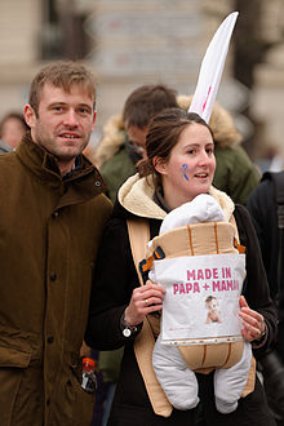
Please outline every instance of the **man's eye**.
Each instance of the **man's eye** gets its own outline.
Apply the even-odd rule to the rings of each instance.
[[[79,113],[85,115],[90,114],[90,110],[87,108],[82,107],[82,108],[79,109]]]
[[[59,112],[63,111],[63,107],[61,106],[54,106],[53,109],[54,111]]]

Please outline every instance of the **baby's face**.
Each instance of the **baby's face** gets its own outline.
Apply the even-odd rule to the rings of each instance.
[[[216,312],[218,309],[218,303],[216,299],[214,299],[209,302],[208,303],[208,308],[210,312]]]

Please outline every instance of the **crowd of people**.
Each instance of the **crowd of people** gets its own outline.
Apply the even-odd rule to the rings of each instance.
[[[198,426],[231,425],[271,426],[283,424],[284,388],[280,379],[277,403],[273,405],[276,385],[268,386],[273,373],[267,375],[267,359],[277,360],[276,367],[284,376],[283,325],[284,294],[281,285],[283,276],[282,227],[284,198],[278,197],[273,174],[261,176],[241,145],[241,136],[230,113],[218,103],[214,105],[209,124],[198,115],[187,111],[193,97],[180,95],[173,89],[161,84],[140,86],[128,95],[121,114],[110,118],[92,161],[84,154],[96,122],[96,87],[93,73],[77,62],[61,61],[46,65],[35,76],[31,83],[28,102],[22,112],[10,111],[0,122],[0,196],[3,201],[0,211],[0,247],[1,269],[0,304],[0,400],[1,426],[51,425],[89,426],[178,425]],[[167,394],[168,385],[177,394],[179,385],[172,370],[165,382],[160,376],[160,358],[153,358],[155,345],[163,336],[160,326],[168,290],[144,269],[139,261],[146,258],[149,242],[159,235],[162,222],[183,205],[196,203],[199,217],[206,212],[197,201],[206,194],[215,203],[229,230],[230,247],[245,256],[245,278],[237,300],[236,315],[239,319],[240,331],[237,339],[228,346],[233,355],[237,342],[242,343],[229,365],[237,370],[242,386],[237,397],[228,391],[224,400],[216,392],[216,371],[220,366],[215,358],[205,367],[197,356],[197,366],[194,370],[194,403],[189,403],[185,392],[181,403]],[[82,386],[82,356],[86,353],[97,358],[98,387],[96,392],[86,392]],[[192,256],[196,247],[208,242],[202,225],[219,222],[208,218],[201,220],[201,233],[188,229]],[[182,374],[191,368],[192,356],[179,343],[173,349]],[[224,238],[213,224],[219,254]],[[215,311],[206,327],[222,327],[223,320],[215,321]],[[245,369],[240,368],[244,348],[250,350]],[[218,300],[210,294],[206,296],[207,305]],[[284,177],[279,187],[284,194]],[[152,256],[168,256],[155,252]],[[191,322],[190,313],[186,321]]]

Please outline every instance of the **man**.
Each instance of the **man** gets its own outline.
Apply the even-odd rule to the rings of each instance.
[[[95,84],[92,75],[83,66],[70,62],[61,62],[49,65],[41,70],[35,77],[31,85],[29,102],[24,109],[24,115],[30,131],[16,151],[0,157],[0,255],[1,261],[0,310],[0,408],[1,426],[89,425],[93,408],[93,396],[86,393],[80,386],[80,361],[79,354],[85,331],[91,287],[91,277],[100,238],[106,221],[110,214],[111,204],[103,193],[103,182],[97,170],[81,153],[88,143],[95,121]]]
[[[136,173],[136,165],[138,161],[142,159],[145,154],[145,149],[146,137],[149,123],[152,117],[164,109],[174,107],[178,107],[175,91],[163,85],[143,85],[134,90],[126,100],[123,110],[122,117],[111,117],[106,127],[103,139],[100,144],[95,155],[94,163],[101,167],[100,171],[107,185],[108,190],[108,194],[112,201],[115,201],[117,191],[121,185],[127,178]]]

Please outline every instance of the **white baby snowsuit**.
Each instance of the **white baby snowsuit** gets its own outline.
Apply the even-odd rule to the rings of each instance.
[[[194,408],[199,403],[198,392],[198,383],[194,372],[189,368],[177,347],[170,345],[161,344],[161,335],[159,335],[155,344],[152,360],[154,369],[158,380],[172,405],[179,410],[186,410]],[[214,371],[214,382],[215,402],[217,410],[224,414],[234,411],[238,405],[238,401],[247,382],[249,370],[251,366],[252,352],[250,343],[244,341],[244,348],[242,356],[239,362],[229,368],[219,368]],[[181,206],[175,209],[168,214],[161,225],[160,234],[175,228],[194,223],[207,222],[217,222],[224,221],[224,216],[220,207],[211,195],[201,194],[192,201]],[[156,281],[154,272],[150,271],[149,277],[152,281]]]

